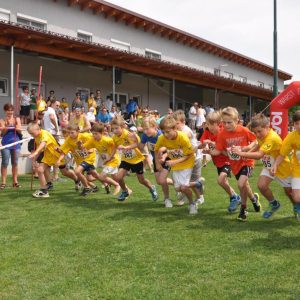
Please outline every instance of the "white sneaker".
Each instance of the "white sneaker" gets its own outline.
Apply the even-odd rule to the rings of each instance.
[[[191,203],[189,206],[189,214],[192,215],[196,215],[198,212],[197,207],[195,203]]]
[[[177,195],[177,201],[178,199],[177,205],[179,206],[183,206],[186,202],[187,204],[187,199],[185,195],[186,194],[184,194],[180,192],[178,192]]]
[[[47,198],[49,197],[49,193],[48,192],[44,192],[41,190],[36,190],[38,191],[34,191],[36,192],[32,194],[33,197],[38,198]]]
[[[170,199],[165,199],[164,202],[166,208],[172,208],[173,206],[173,205]]]
[[[204,202],[204,197],[202,194],[199,199],[198,197],[197,201],[196,199],[196,204],[202,205]]]

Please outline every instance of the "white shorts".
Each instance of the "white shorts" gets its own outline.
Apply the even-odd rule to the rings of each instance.
[[[293,190],[297,190],[299,189],[300,191],[300,178],[298,177],[293,177],[291,181],[292,188]]]
[[[189,185],[193,169],[185,169],[183,170],[177,170],[173,171],[172,177],[173,177],[174,188],[176,189],[182,186],[187,186]]]
[[[292,178],[290,176],[285,178],[281,178],[274,176],[271,175],[268,169],[264,168],[263,168],[260,174],[260,176],[265,176],[270,178],[279,183],[282,187],[287,188],[291,188],[292,186]],[[299,184],[300,182],[300,177],[299,179]],[[299,187],[300,189],[300,184]]]
[[[116,167],[104,166],[102,170],[102,172],[108,175],[113,175],[117,173],[118,173],[118,167]]]

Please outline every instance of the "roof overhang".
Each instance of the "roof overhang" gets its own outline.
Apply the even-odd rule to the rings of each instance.
[[[73,6],[77,5],[82,11],[90,9],[96,15],[102,15],[106,18],[112,18],[117,22],[122,22],[128,26],[133,26],[137,29],[141,29],[147,32],[151,32],[160,36],[197,49],[225,59],[259,71],[269,75],[273,75],[273,68],[270,66],[261,62],[214,43],[168,25],[113,4],[102,0],[67,0],[69,6]],[[278,77],[283,80],[290,80],[293,76],[286,72],[279,70],[278,73]],[[51,0],[57,2],[59,0]]]
[[[96,65],[107,66],[111,67],[113,66],[130,71],[155,76],[172,80],[172,79],[184,82],[241,94],[268,100],[272,99],[272,91],[258,86],[219,76],[196,69],[173,63],[166,61],[150,59],[142,55],[116,49],[99,43],[85,42],[76,38],[48,31],[39,30],[26,26],[4,21],[0,21],[0,45],[9,46],[13,45],[17,48],[42,54],[84,62]]]

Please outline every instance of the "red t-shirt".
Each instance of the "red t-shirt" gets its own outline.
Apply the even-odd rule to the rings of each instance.
[[[228,131],[224,130],[218,134],[216,142],[216,149],[220,151],[227,151],[230,162],[231,168],[234,175],[238,174],[242,167],[247,166],[254,167],[254,160],[250,159],[242,158],[239,156],[230,152],[230,148],[233,146],[242,146],[240,147],[248,146],[252,142],[256,140],[256,137],[248,128],[238,125],[235,131]]]
[[[219,154],[221,155],[213,156],[212,155],[212,160],[216,167],[219,168],[224,166],[225,165],[230,165],[229,158],[223,154]],[[213,135],[207,128],[202,135],[200,140],[203,144],[204,140],[209,140],[215,142],[217,142],[216,141],[218,134],[214,135]],[[210,147],[210,149],[214,149],[216,147]]]

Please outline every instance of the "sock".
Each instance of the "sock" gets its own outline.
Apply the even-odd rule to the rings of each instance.
[[[246,210],[247,206],[243,204],[242,203],[241,208],[244,210]]]
[[[254,203],[258,202],[257,201],[257,198],[255,196],[250,200]]]

